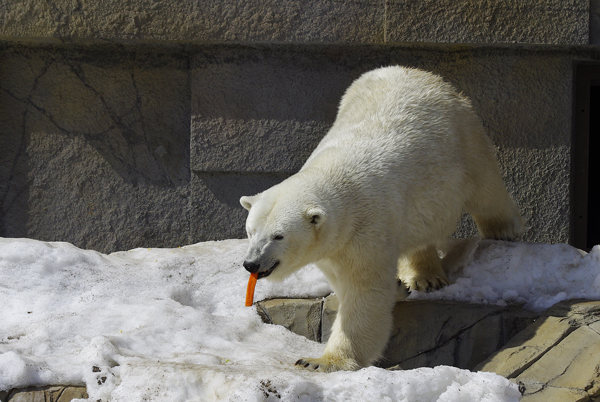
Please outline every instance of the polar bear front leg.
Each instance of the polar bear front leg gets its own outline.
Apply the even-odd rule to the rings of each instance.
[[[423,249],[413,251],[407,255],[401,256],[398,261],[398,277],[411,292],[413,290],[422,291],[436,290],[448,285],[448,280],[443,268],[435,246],[431,245]]]
[[[336,318],[332,327],[332,332],[323,354],[320,358],[303,358],[297,361],[296,365],[312,371],[329,372],[342,370],[351,371],[368,366],[377,360],[381,355],[389,338],[392,327],[392,310],[395,303],[396,291],[394,281],[390,280],[392,286],[375,289],[368,284],[360,289],[352,289],[342,295],[338,295],[340,304]]]

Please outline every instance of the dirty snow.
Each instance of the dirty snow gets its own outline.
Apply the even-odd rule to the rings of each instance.
[[[26,239],[0,239],[0,391],[20,387],[55,384],[86,385],[91,401],[366,401],[517,401],[519,394],[514,384],[492,373],[476,373],[444,366],[403,371],[392,371],[371,367],[356,372],[310,373],[292,366],[299,357],[320,355],[324,346],[289,332],[279,326],[263,324],[254,309],[243,307],[248,274],[240,267],[247,244],[244,239],[202,243],[174,249],[138,249],[107,255],[77,248],[67,243],[49,243]],[[600,249],[596,248],[587,256],[570,246],[487,241],[474,238],[451,243],[445,253],[444,263],[449,271],[452,284],[441,291],[427,294],[414,292],[409,298],[441,298],[493,304],[524,303],[527,308],[540,311],[561,300],[572,298],[600,298]],[[255,300],[273,297],[320,297],[330,294],[330,288],[322,274],[310,265],[282,283],[258,281]]]

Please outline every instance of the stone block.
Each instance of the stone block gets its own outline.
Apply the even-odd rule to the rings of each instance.
[[[238,0],[212,0],[199,2],[168,0],[138,0],[124,4],[118,0],[95,1],[91,0],[67,1],[50,5],[33,0],[27,0],[16,3],[8,1],[2,5],[3,17],[0,24],[0,37],[9,38],[19,37],[36,38],[89,39],[163,41],[185,41],[208,42],[216,41],[309,42],[374,43],[383,42],[385,8],[381,0],[371,0],[359,2],[328,1],[272,0],[253,2]]]
[[[542,1],[532,0],[459,0],[386,0],[386,42],[431,42],[454,43],[517,43],[540,44],[587,44],[589,37],[589,2],[585,0],[546,0]]]
[[[88,395],[85,387],[67,386],[63,390],[59,398],[56,402],[69,402],[74,399],[87,399]]]
[[[245,224],[248,212],[240,206],[239,199],[243,196],[256,194],[284,180],[288,175],[275,173],[267,174],[239,173],[218,173],[196,172],[192,174],[191,189],[191,210],[190,214],[193,218],[188,229],[191,242],[237,238],[246,238]]]
[[[408,369],[425,366],[431,367],[442,364],[451,365],[464,368],[471,368],[496,350],[502,342],[501,307],[484,305],[477,305],[448,301],[405,301],[396,304],[394,311],[394,327],[384,356],[385,364],[390,366],[398,364],[404,369]]]
[[[541,318],[511,339],[502,349],[492,355],[485,361],[475,367],[475,371],[483,371],[494,372],[508,378],[514,378],[520,374],[572,331],[572,328],[568,321],[560,318],[552,317]]]
[[[264,322],[280,325],[295,333],[314,341],[319,341],[321,337],[321,316],[323,301],[310,299],[274,299],[258,302],[258,308],[262,310]]]
[[[189,97],[187,64],[177,55],[152,52],[103,51],[100,47],[34,49],[26,47],[15,47],[3,52],[0,99],[3,128],[2,136],[9,142],[20,144],[3,157],[4,176],[12,179],[2,195],[1,235],[9,237],[21,236],[50,241],[67,241],[84,248],[107,252],[138,247],[175,246],[188,243],[189,237]]]
[[[590,390],[598,380],[600,372],[600,362],[598,358],[600,354],[600,335],[586,326],[582,326],[570,334],[519,375],[516,379],[521,380],[527,379],[546,382],[548,386],[584,390]],[[537,333],[538,337],[542,334]]]
[[[600,301],[578,299],[573,300],[566,300],[558,303],[548,309],[544,314],[545,316],[562,317],[569,319],[574,325],[585,325],[600,321]]]
[[[252,52],[240,49],[234,52],[224,52],[214,55],[199,54],[194,59],[192,82],[191,169],[195,171],[216,172],[272,172],[295,173],[303,164],[333,123],[341,96],[356,74],[354,69],[346,65],[344,58],[333,64],[323,52],[312,59],[302,52],[267,49]]]
[[[397,366],[406,369],[421,367],[433,367],[439,365],[449,365],[471,369],[494,352],[505,343],[503,326],[505,322],[522,320],[521,327],[531,320],[531,315],[514,308],[505,309],[495,306],[443,301],[404,301],[396,304],[394,311],[394,329],[383,358],[378,364],[383,367]],[[263,317],[263,321],[282,325],[295,332],[324,343],[328,341],[339,306],[337,296],[331,295],[323,300],[320,315],[320,338],[313,338],[313,331],[305,328],[316,328],[316,311],[311,301],[290,299],[275,299],[258,303],[260,313]]]
[[[50,401],[55,402],[69,402],[74,399],[87,399],[88,397],[85,387],[77,386],[51,386],[47,387],[19,389],[11,391],[8,396],[7,402],[46,402]]]
[[[550,387],[543,387],[543,388],[533,393],[529,393],[526,388],[525,394],[523,396],[520,400],[522,402],[548,402],[552,401],[569,402],[582,402],[589,401],[589,395],[585,392],[581,390],[564,388]]]

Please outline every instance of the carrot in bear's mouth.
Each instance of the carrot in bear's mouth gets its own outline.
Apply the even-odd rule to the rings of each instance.
[[[251,306],[253,305],[253,301],[255,289],[255,286],[257,282],[258,276],[258,272],[254,272],[256,273],[251,273],[249,279],[247,288],[245,305],[246,307]]]

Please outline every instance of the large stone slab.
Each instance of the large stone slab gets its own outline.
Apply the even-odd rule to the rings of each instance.
[[[88,397],[85,387],[77,386],[49,386],[51,387],[32,388],[12,390],[7,396],[7,399],[2,399],[2,402],[69,402],[73,399],[87,399]]]
[[[250,2],[239,0],[180,1],[174,0],[138,0],[125,3],[117,0],[96,1],[92,0],[64,1],[53,3],[26,0],[21,2],[3,1],[0,7],[4,16],[0,21],[0,37],[91,39],[162,41],[194,41],[198,42],[217,41],[308,42],[374,43],[383,42],[385,9],[381,0],[354,2],[308,0],[271,0]]]
[[[25,0],[20,2],[6,1],[1,3],[0,37],[122,40],[220,42],[246,42],[251,41],[305,43],[361,43],[365,44],[403,42],[486,43],[571,44],[588,44],[589,38],[590,1],[581,0],[480,0],[476,1],[430,0],[370,0],[357,2],[308,0],[272,0],[249,2],[238,0],[211,0],[199,2],[168,0],[138,0],[125,3],[115,0],[96,1],[92,0],[66,1],[54,3]]]
[[[533,321],[534,316],[514,308],[506,308],[490,305],[475,305],[467,303],[447,301],[404,301],[396,304],[394,311],[394,328],[385,353],[386,365],[398,365],[404,369],[409,369],[426,366],[449,365],[462,368],[472,369],[501,347],[514,335],[514,331],[522,329]],[[511,330],[505,330],[509,325]]]
[[[387,0],[386,40],[390,42],[414,42],[493,43],[569,44],[587,44],[589,37],[589,0],[476,0]]]
[[[516,377],[516,381],[531,380],[537,380],[545,383],[549,386],[581,390],[593,393],[600,389],[600,384],[597,384],[600,372],[600,334],[586,326],[582,326],[570,334],[546,353],[526,370]]]
[[[600,397],[600,319],[600,301],[569,300],[561,302],[547,310],[540,319],[513,338],[507,345],[478,366],[475,370],[491,371],[504,376],[518,383],[523,393],[523,402],[551,401],[558,400],[566,402],[595,401]]]
[[[503,348],[494,355],[493,359],[487,360],[474,369],[478,371],[487,371],[494,372],[508,378],[513,378],[517,376],[525,370],[564,338],[568,333],[572,331],[572,327],[567,320],[555,317],[543,317],[538,320],[511,339]]]
[[[83,248],[107,252],[139,247],[176,246],[189,243],[189,222],[194,220],[189,205],[189,96],[187,63],[181,54],[169,52],[159,54],[151,50],[130,52],[113,48],[107,53],[100,47],[32,49],[24,45],[2,50],[0,75],[0,122],[2,126],[0,181],[6,184],[1,193],[0,235],[8,237],[27,237],[50,241],[67,241]]]
[[[264,322],[274,324],[281,325],[293,332],[315,341],[321,341],[321,317],[323,301],[318,299],[275,299],[256,303],[258,310]]]
[[[534,316],[517,308],[506,308],[495,306],[446,301],[404,301],[396,304],[394,311],[394,325],[393,332],[383,358],[378,364],[384,367],[396,366],[403,369],[449,365],[471,369],[505,344],[514,334],[533,322]],[[330,296],[322,300],[275,299],[257,303],[258,308],[265,322],[281,325],[312,340],[327,342],[337,313],[338,303],[337,297]],[[315,335],[319,331],[321,336]]]

